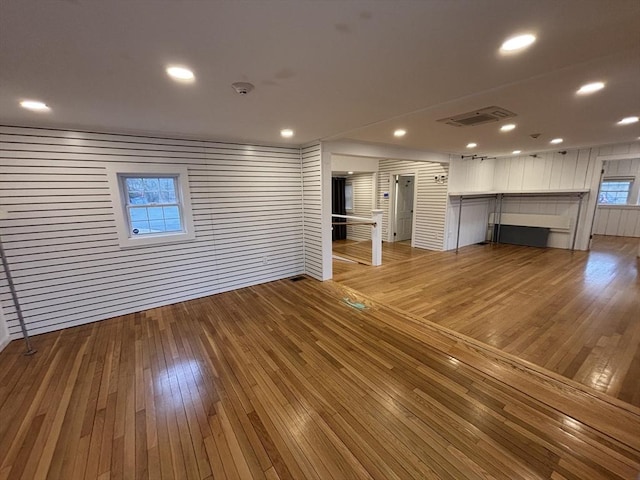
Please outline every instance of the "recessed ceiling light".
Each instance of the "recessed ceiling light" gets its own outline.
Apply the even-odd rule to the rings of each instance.
[[[517,125],[513,124],[505,124],[507,125],[503,125],[500,129],[500,131],[507,132],[515,129]]]
[[[394,131],[394,136],[397,137],[402,137],[407,134],[406,130],[402,129],[398,129]]]
[[[595,82],[587,84],[586,84],[580,87],[580,88],[576,93],[580,95],[585,95],[593,93],[598,91],[604,88],[605,84],[602,82]]]
[[[48,111],[51,109],[44,103],[39,101],[31,100],[24,100],[20,102],[20,106],[26,109],[28,109],[34,111],[45,112],[43,111]]]
[[[189,69],[185,67],[179,66],[170,66],[166,68],[167,74],[174,79],[180,81],[185,82],[189,82],[195,79],[194,73]]]
[[[469,149],[477,147],[477,143],[471,142],[466,145],[466,148],[470,148]]]
[[[508,39],[501,45],[500,50],[501,52],[508,53],[519,51],[531,45],[536,41],[536,37],[532,34],[521,34]]]
[[[351,175],[355,172],[352,171],[349,171],[348,174]]]
[[[293,137],[294,133],[294,131],[290,129],[282,129],[280,133],[282,137],[286,138],[290,138]]]
[[[521,150],[515,150],[511,153],[514,154],[520,154],[521,152]]]
[[[639,121],[639,117],[635,116],[631,116],[629,117],[623,118],[623,119],[617,122],[617,124],[622,125],[626,125],[638,122]]]
[[[549,142],[552,144],[559,144],[563,142],[563,139],[561,138],[556,138],[552,140]]]

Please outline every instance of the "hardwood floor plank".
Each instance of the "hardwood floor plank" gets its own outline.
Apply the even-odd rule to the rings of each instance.
[[[10,385],[4,404],[13,416],[3,419],[3,431],[15,433],[12,439],[0,439],[0,478],[183,479],[432,479],[635,478],[640,470],[640,410],[482,343],[343,285],[306,279],[298,282],[278,281],[33,338],[41,358],[22,357],[13,345],[0,354],[0,374]],[[606,376],[609,368],[633,370],[633,319],[626,318],[636,299],[619,308],[620,319],[606,329],[581,329],[597,340],[580,361],[564,363],[578,373],[592,354],[593,371]],[[542,287],[522,282],[524,311],[535,311],[529,300]],[[627,383],[612,376],[601,381],[623,391]],[[365,303],[365,310],[352,309],[343,298]],[[450,308],[436,300],[421,311]],[[553,340],[544,336],[537,344],[544,349],[552,348]],[[395,284],[378,288],[402,296]],[[487,293],[503,302],[509,299],[488,289]],[[537,328],[549,328],[541,315]],[[482,313],[473,302],[463,307]],[[422,286],[412,289],[411,295],[424,293]],[[520,262],[518,256],[508,255],[507,262]],[[513,345],[519,341],[515,335],[507,340]],[[625,350],[624,359],[614,352]],[[423,257],[438,259],[431,252]],[[422,308],[417,301],[410,308]]]
[[[640,384],[637,380],[640,369],[640,288],[638,282],[637,239],[620,237],[596,237],[592,252],[578,252],[507,245],[476,245],[462,248],[457,256],[454,252],[424,252],[399,243],[383,244],[384,265],[374,268],[334,261],[334,280],[387,305],[463,334],[636,406],[640,406]],[[365,242],[336,244],[333,251],[364,255],[370,246]]]

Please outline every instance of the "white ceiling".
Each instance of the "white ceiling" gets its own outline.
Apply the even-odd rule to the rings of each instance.
[[[536,0],[258,1],[176,1],[0,0],[0,123],[163,134],[275,144],[301,144],[318,139],[349,139],[455,153],[469,153],[464,146],[472,140],[480,145],[472,152],[483,155],[505,155],[516,149],[532,152],[552,149],[548,142],[553,136],[566,139],[561,148],[633,141],[640,135],[640,123],[623,127],[614,124],[623,117],[640,114],[640,0]],[[518,114],[516,131],[499,134],[497,124],[460,128],[439,124],[435,120],[495,104]],[[500,43],[510,35],[524,31],[536,33],[538,41],[524,53],[507,57],[497,54]],[[166,76],[163,68],[172,62],[192,67],[197,79],[193,85],[176,84]],[[577,97],[574,92],[581,84],[597,80],[606,81],[606,88],[590,97]],[[47,113],[33,113],[18,107],[19,99],[41,99],[53,109]],[[251,81],[257,88],[246,97],[239,97],[230,86],[235,81]],[[288,142],[279,137],[280,128],[294,128],[296,136]],[[407,128],[408,134],[400,141],[391,135],[395,127]],[[542,133],[538,140],[530,139],[530,133]]]

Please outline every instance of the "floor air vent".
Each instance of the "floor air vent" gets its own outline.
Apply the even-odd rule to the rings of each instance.
[[[291,277],[289,280],[293,282],[295,282],[303,280],[307,277],[304,276],[294,276],[296,277]]]
[[[497,122],[507,118],[518,116],[516,114],[503,108],[496,106],[490,106],[475,111],[469,112],[452,117],[436,120],[439,122],[458,127],[473,126],[493,122]]]

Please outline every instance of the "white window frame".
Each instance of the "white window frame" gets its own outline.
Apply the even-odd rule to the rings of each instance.
[[[193,241],[196,237],[193,222],[193,218],[188,179],[188,170],[186,166],[172,165],[144,164],[129,163],[127,164],[111,164],[106,166],[107,174],[114,211],[119,244],[121,248],[133,248],[167,244],[189,241]],[[133,176],[148,177],[173,177],[177,179],[176,186],[182,224],[182,231],[174,232],[147,234],[138,236],[132,236],[129,221],[128,206],[125,196],[124,178]]]
[[[606,176],[602,178],[600,186],[600,190],[599,194],[604,191],[602,186],[606,182],[629,182],[629,187],[627,191],[627,196],[624,203],[620,204],[600,203],[600,198],[597,199],[598,205],[603,206],[616,206],[633,204],[632,199],[632,193],[634,189],[635,177],[625,176]]]

